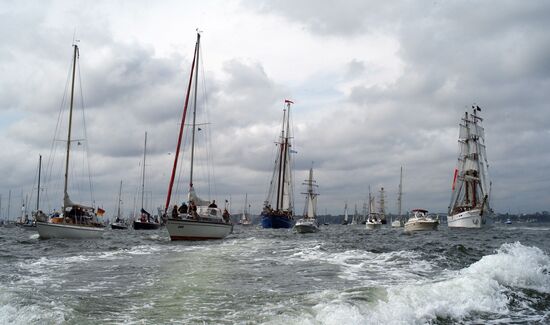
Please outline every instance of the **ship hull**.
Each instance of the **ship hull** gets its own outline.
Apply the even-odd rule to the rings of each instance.
[[[448,228],[472,228],[477,229],[481,228],[485,225],[487,220],[485,216],[480,215],[481,209],[475,209],[473,210],[465,211],[455,215],[449,215],[447,218]]]
[[[36,222],[38,232],[41,239],[61,238],[68,239],[89,239],[102,238],[104,231],[104,227],[98,227],[84,226],[65,224],[58,224],[52,223]]]
[[[263,228],[270,229],[268,228],[277,229],[282,229],[280,228],[286,229],[291,228],[293,224],[291,219],[285,216],[273,214],[262,214],[261,224]]]
[[[437,230],[438,224],[440,224],[436,221],[408,221],[404,226],[404,231],[406,232],[421,231],[426,231]]]
[[[297,221],[294,227],[295,231],[298,233],[314,233],[319,231],[319,227],[317,221],[315,220],[311,221],[311,220],[302,221],[304,219]]]
[[[372,230],[376,229],[380,229],[382,227],[382,223],[376,223],[366,222],[366,229]]]
[[[209,222],[190,220],[184,220],[168,219],[166,226],[166,228],[172,241],[181,240],[199,240],[222,239],[231,233],[233,227],[232,224],[215,222]]]
[[[133,228],[136,230],[155,230],[160,228],[160,224],[158,223],[152,223],[135,221],[133,223]]]

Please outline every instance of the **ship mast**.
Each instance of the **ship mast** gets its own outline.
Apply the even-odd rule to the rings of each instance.
[[[189,79],[182,117],[178,138],[176,149],[175,151],[173,167],[169,183],[167,196],[165,206],[165,213],[167,213],[170,203],[173,186],[175,175],[177,168],[178,159],[181,146],[181,142],[185,123],[188,105],[190,93],[193,77],[193,73],[198,52],[200,34],[197,32],[197,40],[195,48],[194,55],[191,67],[191,71]]]
[[[398,216],[401,216],[402,210],[402,174],[403,176],[402,170],[402,166],[400,169],[400,180],[398,192],[398,199],[397,197],[398,205]]]
[[[147,137],[147,132],[145,132],[144,149],[143,158],[142,175],[141,194],[141,209],[144,209],[144,202],[145,182],[145,169],[146,157]]]
[[[76,69],[76,61],[78,53],[78,46],[75,44],[73,44],[74,49],[73,58],[72,76],[71,91],[70,104],[68,126],[67,144],[66,153],[65,169],[64,182],[64,192],[63,213],[66,210],[69,197],[67,192],[68,184],[69,163],[71,139],[72,121],[74,94],[75,75]]]

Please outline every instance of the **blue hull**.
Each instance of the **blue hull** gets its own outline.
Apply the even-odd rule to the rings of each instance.
[[[275,229],[284,228],[292,228],[293,222],[293,220],[288,218],[284,216],[273,214],[262,214],[261,224],[263,228],[271,228]]]

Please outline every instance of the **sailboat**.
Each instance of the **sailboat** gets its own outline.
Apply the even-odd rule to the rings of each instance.
[[[6,228],[13,228],[15,227],[15,223],[14,222],[10,220],[11,208],[11,190],[9,190],[8,201],[8,205],[6,221],[5,219],[3,225]]]
[[[252,221],[250,217],[249,210],[250,207],[247,202],[247,194],[245,194],[245,202],[243,207],[243,211],[240,219],[239,224],[243,226],[248,226],[252,225]]]
[[[365,225],[366,225],[366,229],[371,229],[369,230],[377,229],[381,228],[382,224],[381,213],[379,213],[375,212],[375,197],[371,195],[370,185],[369,187],[369,211]]]
[[[484,120],[477,114],[482,110],[477,106],[472,106],[473,111],[469,115],[467,111],[459,126],[459,154],[457,167],[454,172],[451,200],[449,207],[447,220],[449,228],[480,228],[487,223],[487,216],[491,211],[489,203],[490,197],[490,190],[491,184],[488,180],[488,165],[486,153],[484,129],[480,123]]]
[[[354,214],[352,218],[351,225],[355,225],[359,224],[359,216],[357,208],[357,204],[355,204],[354,210]]]
[[[398,204],[398,213],[396,219],[392,221],[391,226],[396,228],[403,227],[404,225],[403,217],[401,213],[402,213],[402,168],[401,166],[400,175],[400,181],[398,191],[397,206]]]
[[[200,33],[197,33],[197,38],[184,107],[174,159],[173,167],[169,184],[164,214],[168,217],[166,226],[171,240],[195,240],[222,239],[231,233],[233,226],[230,221],[230,216],[226,209],[223,213],[212,201],[212,204],[198,197],[194,187],[193,180],[196,122],[198,78],[200,52]],[[192,122],[191,137],[190,168],[188,200],[188,204],[182,204],[179,209],[174,205],[170,215],[167,215],[170,204],[180,149],[187,111],[189,98],[191,94],[191,87],[193,84],[193,75],[194,79],[193,120]]]
[[[72,120],[73,110],[76,63],[78,55],[78,46],[73,44],[74,53],[73,54],[72,77],[70,103],[68,124],[67,143],[65,161],[65,166],[63,200],[62,215],[58,218],[52,219],[48,222],[40,221],[36,222],[38,232],[41,239],[58,238],[70,238],[74,239],[93,238],[100,238],[104,232],[104,226],[98,221],[94,208],[72,202],[69,196],[68,189],[69,165],[70,159]]]
[[[36,210],[31,212],[32,219],[28,219],[27,214],[24,212],[23,217],[18,224],[18,226],[26,230],[37,230],[36,221],[46,221],[47,217],[40,209],[40,202],[41,180],[41,176],[42,156],[39,154],[38,175],[37,198],[36,206]]]
[[[121,205],[122,201],[121,197],[122,187],[122,179],[120,182],[118,199],[117,206],[117,214],[114,222],[112,223],[111,224],[111,228],[114,230],[124,230],[128,228],[128,226],[126,222],[122,219],[121,214]]]
[[[314,187],[317,187],[316,182],[313,178],[313,168],[311,167],[309,171],[309,176],[307,180],[302,184],[307,186],[307,190],[306,193],[301,193],[306,195],[306,205],[304,213],[304,217],[296,222],[294,229],[299,233],[311,233],[319,231],[319,224],[316,215],[316,208],[317,198],[318,194],[314,192]]]
[[[290,139],[290,108],[293,102],[289,100],[285,100],[286,108],[283,109],[283,121],[280,142],[277,143],[278,148],[278,154],[276,159],[270,184],[267,198],[264,203],[264,207],[261,213],[261,224],[263,228],[291,228],[293,223],[293,195],[291,167],[291,152],[292,154]]]
[[[133,224],[133,228],[136,230],[151,230],[160,229],[160,224],[157,216],[156,219],[151,216],[151,214],[144,209],[145,182],[145,173],[147,141],[147,132],[145,132],[144,149],[142,169],[142,175],[141,180],[142,178],[141,189],[141,206],[139,218],[134,219]]]
[[[342,225],[348,225],[349,223],[348,219],[349,221],[348,211],[347,202],[345,203],[344,214],[344,218],[342,222]]]

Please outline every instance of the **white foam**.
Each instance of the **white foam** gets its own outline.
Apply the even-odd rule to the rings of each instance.
[[[46,308],[49,306],[42,306],[29,302],[26,303],[16,296],[10,293],[9,288],[0,286],[0,324],[59,324],[65,322],[65,317],[63,312],[64,308]]]
[[[339,266],[341,270],[339,277],[346,280],[359,281],[366,285],[388,285],[400,283],[416,282],[422,278],[422,274],[426,274],[432,272],[435,266],[430,262],[422,259],[419,253],[411,251],[395,251],[384,253],[374,253],[362,250],[349,250],[341,252],[329,252],[322,250],[320,243],[310,248],[304,248],[290,256],[289,263],[294,263],[298,260],[309,261],[320,261]]]
[[[509,298],[507,294],[520,288],[527,288],[544,293],[550,292],[550,257],[537,247],[528,247],[518,243],[502,245],[495,254],[485,256],[477,262],[459,271],[446,271],[436,278],[427,278],[403,285],[393,285],[386,288],[378,286],[378,290],[382,290],[386,293],[381,293],[366,280],[367,287],[357,288],[358,293],[326,291],[320,294],[311,295],[308,300],[319,301],[312,309],[304,310],[301,316],[292,320],[276,318],[273,323],[354,324],[421,324],[432,321],[439,317],[461,320],[475,312],[482,312],[500,314],[503,320],[517,312],[508,309]],[[530,314],[529,319],[533,321],[540,321],[544,316],[537,317]],[[364,257],[369,257],[369,253],[365,253]]]

